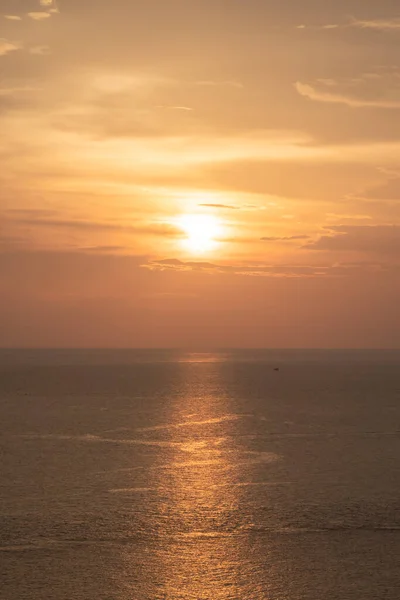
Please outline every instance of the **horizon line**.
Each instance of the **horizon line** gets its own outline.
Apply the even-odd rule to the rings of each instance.
[[[396,347],[299,347],[277,347],[259,346],[255,347],[249,346],[241,347],[237,346],[223,347],[203,347],[199,348],[193,347],[144,346],[109,346],[44,346],[0,346],[0,351],[167,351],[190,352],[216,352],[239,351],[347,351],[351,352],[374,351],[400,351],[400,346]]]

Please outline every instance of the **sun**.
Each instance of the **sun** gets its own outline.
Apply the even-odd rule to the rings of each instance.
[[[218,240],[222,229],[220,221],[215,217],[211,215],[197,214],[184,215],[178,219],[178,225],[187,236],[183,241],[185,248],[194,253],[204,253],[212,250],[218,246]]]

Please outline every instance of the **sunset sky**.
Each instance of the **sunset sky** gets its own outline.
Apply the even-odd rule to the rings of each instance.
[[[396,0],[147,0],[0,0],[0,346],[147,347],[400,347],[400,3]]]

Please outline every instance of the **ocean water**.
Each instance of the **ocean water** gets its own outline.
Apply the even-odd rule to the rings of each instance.
[[[0,599],[10,600],[398,600],[400,596],[400,352],[280,351],[246,351],[199,353],[171,351],[4,351],[0,351]]]

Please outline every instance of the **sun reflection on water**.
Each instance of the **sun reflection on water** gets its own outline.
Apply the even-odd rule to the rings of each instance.
[[[229,485],[235,470],[231,454],[226,451],[227,439],[219,434],[212,434],[207,425],[191,427],[190,436],[175,453],[170,469],[163,474],[166,493],[166,507],[168,518],[173,520],[175,532],[172,543],[160,548],[160,558],[164,564],[165,579],[164,592],[166,598],[214,598],[214,599],[235,597],[236,585],[235,575],[238,558],[234,540],[227,530],[227,525],[238,509],[238,499],[234,487]],[[190,398],[191,411],[196,408],[200,409],[202,419],[209,421],[216,418],[217,408],[214,398]],[[224,421],[222,426],[225,431],[229,428],[229,421]]]
[[[143,598],[154,600],[242,600],[250,589],[254,591],[257,586],[257,576],[254,570],[255,561],[249,560],[248,529],[251,525],[251,515],[246,513],[244,498],[252,467],[257,462],[268,462],[276,459],[269,452],[262,456],[243,447],[242,427],[250,415],[237,414],[221,378],[221,363],[211,361],[204,363],[176,362],[178,374],[168,394],[159,422],[136,430],[152,442],[155,454],[145,482],[151,492],[147,494],[142,530],[146,540],[145,555],[141,563],[143,572],[136,574],[137,582],[147,581]],[[138,522],[132,522],[132,531],[138,531]],[[127,553],[125,561],[130,561]]]
[[[240,546],[235,529],[240,500],[240,490],[231,484],[238,475],[235,460],[236,455],[232,432],[238,417],[230,413],[228,399],[221,394],[215,381],[211,382],[216,393],[210,394],[210,385],[204,386],[199,376],[203,370],[195,367],[183,371],[192,374],[192,379],[182,382],[182,393],[172,399],[168,419],[171,424],[165,431],[167,439],[181,445],[174,445],[168,469],[161,469],[158,474],[158,488],[163,497],[162,507],[165,538],[161,536],[156,558],[162,565],[164,583],[160,598],[170,599],[223,600],[238,598],[237,574],[240,569]]]

